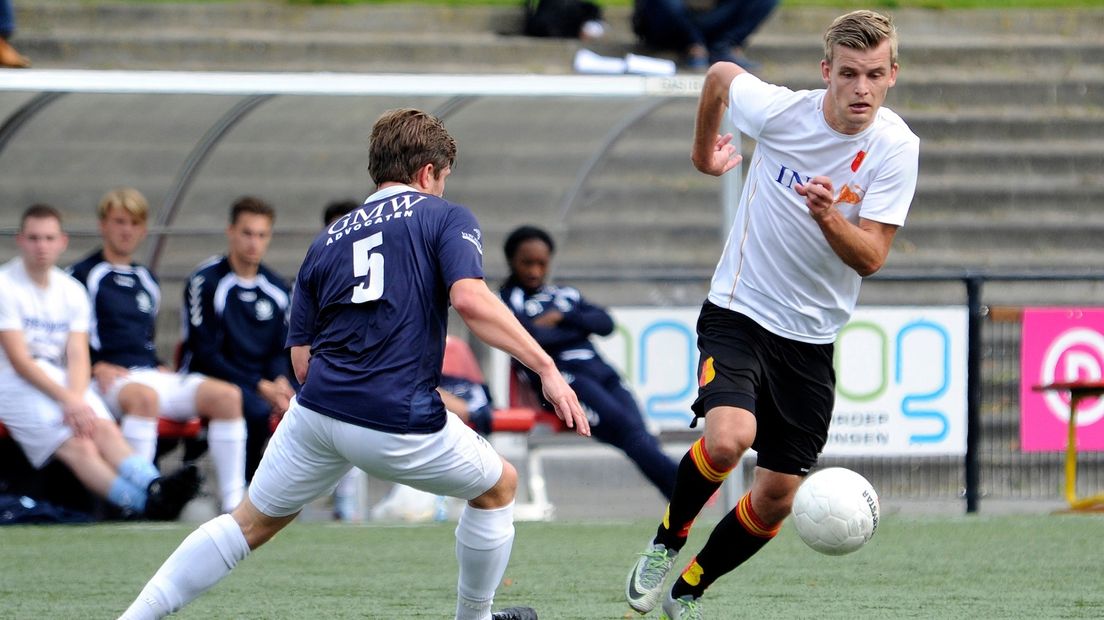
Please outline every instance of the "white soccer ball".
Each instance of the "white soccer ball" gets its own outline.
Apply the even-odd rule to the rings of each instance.
[[[863,476],[849,469],[836,467],[816,471],[804,481],[796,493],[792,510],[793,522],[801,539],[814,550],[829,555],[844,555],[858,550],[874,535],[879,521],[880,509],[877,493],[872,486]]]

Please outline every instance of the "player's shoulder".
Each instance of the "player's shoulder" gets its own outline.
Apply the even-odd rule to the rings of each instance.
[[[909,127],[903,118],[891,109],[884,106],[878,110],[878,123],[877,130],[884,135],[894,140],[912,144],[919,144],[920,139]]]
[[[6,284],[16,284],[19,279],[17,276],[17,271],[20,267],[19,263],[21,259],[19,257],[15,257],[1,264],[0,265],[0,280]],[[0,287],[0,289],[8,287]]]
[[[274,285],[278,287],[286,293],[290,290],[286,279],[279,273],[267,265],[263,263],[259,267],[258,273]]]
[[[190,280],[201,278],[206,281],[217,280],[230,271],[229,261],[227,257],[223,255],[217,255],[208,258],[198,264],[189,277]]]
[[[68,267],[65,271],[77,279],[82,282],[86,282],[89,275],[94,268],[105,261],[102,251],[102,249],[97,249],[79,261]]]
[[[50,273],[51,282],[62,288],[67,295],[75,295],[85,299],[86,291],[84,284],[65,270],[56,266],[51,268]]]

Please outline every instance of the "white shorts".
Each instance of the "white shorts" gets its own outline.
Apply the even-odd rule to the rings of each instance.
[[[159,404],[159,416],[180,422],[187,421],[197,416],[196,403],[196,394],[201,383],[207,379],[205,375],[194,373],[182,373],[164,372],[154,368],[130,370],[128,375],[115,380],[107,392],[101,392],[108,409],[119,419],[124,413],[119,404],[119,394],[125,386],[136,383],[150,387],[157,393]]]
[[[28,461],[36,468],[43,467],[63,443],[73,436],[72,428],[65,424],[61,407],[57,402],[29,383],[12,369],[0,374],[0,421],[7,427],[13,438],[21,447]],[[85,399],[98,417],[108,420],[112,419],[103,401],[91,386],[85,393]],[[66,385],[67,379],[64,370],[48,362],[36,361],[38,365],[56,382]]]
[[[354,425],[325,416],[303,406],[294,399],[270,441],[248,491],[250,501],[263,513],[272,517],[282,517],[296,513],[313,500],[331,491],[341,477],[354,466],[377,478],[403,484],[437,495],[445,495],[471,500],[483,494],[497,483],[502,473],[502,460],[487,441],[453,415],[448,415],[446,425],[441,431],[431,434],[393,434]]]

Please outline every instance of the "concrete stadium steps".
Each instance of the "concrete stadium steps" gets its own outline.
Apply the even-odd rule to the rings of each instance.
[[[915,133],[923,138],[925,146],[935,143],[957,143],[962,146],[973,144],[986,145],[996,142],[1017,143],[1027,151],[1046,147],[1051,142],[1081,141],[1090,144],[1104,139],[1104,108],[1099,101],[1083,106],[1047,106],[1040,102],[1021,101],[1017,99],[998,106],[966,106],[962,103],[948,102],[946,106],[930,109],[903,109],[899,111]]]
[[[519,7],[467,7],[392,5],[325,6],[315,7],[267,2],[195,4],[95,5],[44,0],[19,7],[19,44],[42,66],[148,68],[170,63],[181,68],[368,71],[428,71],[477,66],[483,71],[569,72],[578,41],[519,38],[522,18]],[[950,12],[903,10],[896,13],[905,42],[902,47],[907,66],[958,65],[957,47],[965,48],[977,64],[1010,68],[1045,61],[1056,66],[1099,62],[1104,51],[1096,36],[1104,19],[1098,12],[972,11],[967,21]],[[803,63],[820,52],[815,36],[838,11],[805,7],[799,10],[779,10],[752,40],[755,56],[765,62],[767,72],[776,65]],[[629,7],[606,8],[609,34],[593,46],[597,52],[618,55],[638,47],[630,30]]]

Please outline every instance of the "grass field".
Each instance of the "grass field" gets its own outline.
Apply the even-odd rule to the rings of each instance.
[[[873,541],[854,555],[834,558],[817,554],[803,546],[790,525],[759,554],[708,592],[706,616],[714,619],[745,618],[971,618],[1104,618],[1104,591],[1099,580],[1104,523],[1102,515],[886,517]],[[295,524],[240,565],[232,575],[175,617],[229,619],[450,618],[453,610],[456,572],[453,547],[453,523],[412,526],[348,526],[314,522]],[[115,618],[193,526],[178,524],[113,524],[92,526],[0,528],[0,617],[16,619]],[[615,619],[636,617],[622,600],[623,577],[635,554],[654,529],[654,521],[518,524],[513,557],[495,606],[525,604],[537,607],[542,619]],[[697,550],[713,524],[699,524],[688,549]]]

